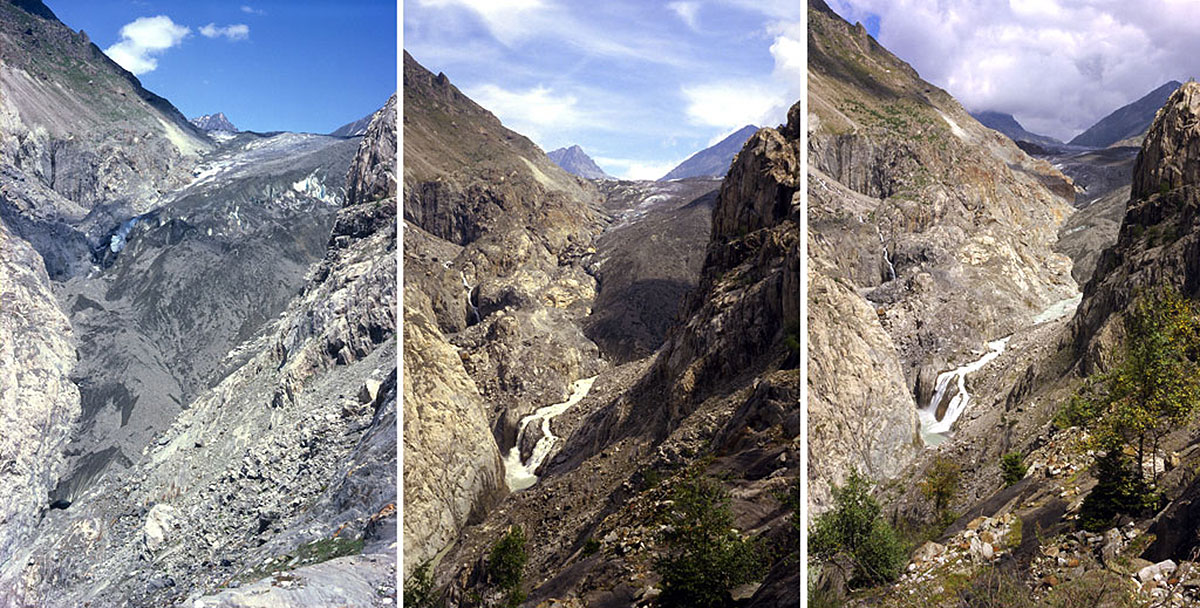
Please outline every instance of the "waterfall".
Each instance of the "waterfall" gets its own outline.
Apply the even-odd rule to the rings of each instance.
[[[977,371],[991,361],[1000,356],[1012,336],[988,343],[989,351],[978,360],[953,370],[941,373],[937,379],[933,396],[927,407],[918,411],[921,424],[922,437],[927,445],[935,445],[944,441],[954,424],[965,410],[970,398],[965,387],[966,376]],[[951,386],[953,382],[957,391],[951,399],[942,419],[937,419],[937,410]]]
[[[571,384],[572,392],[567,401],[540,408],[533,413],[520,419],[516,443],[503,458],[506,482],[511,491],[519,491],[534,485],[538,479],[536,471],[544,463],[559,438],[552,434],[551,423],[554,418],[581,401],[588,394],[597,376],[578,380]],[[542,437],[538,440],[528,461],[522,463],[520,453],[522,441],[528,427],[535,420],[541,420]]]
[[[883,254],[885,262],[886,262],[890,272],[890,280],[895,280],[897,276],[896,270],[889,256],[888,250],[880,227],[876,225],[877,232],[879,240],[883,249]]]
[[[472,300],[472,296],[473,288],[468,283],[464,272],[460,270],[460,275],[462,284],[466,291],[467,301],[474,316],[475,322],[477,324],[482,320],[478,309]]]

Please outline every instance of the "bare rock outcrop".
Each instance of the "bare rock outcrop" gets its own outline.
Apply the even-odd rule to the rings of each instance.
[[[0,596],[4,596],[9,576],[19,565],[18,553],[27,541],[48,503],[49,494],[62,470],[64,446],[80,409],[78,389],[68,377],[77,360],[69,321],[59,308],[40,257],[30,245],[17,237],[0,220]]]

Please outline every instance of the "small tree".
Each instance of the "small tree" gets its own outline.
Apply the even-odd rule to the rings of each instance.
[[[944,517],[948,512],[948,508],[952,499],[957,492],[960,474],[960,466],[949,459],[939,455],[926,473],[924,480],[919,484],[923,493],[934,502],[935,509],[939,516]]]
[[[1079,523],[1082,528],[1094,532],[1102,531],[1112,526],[1117,516],[1123,514],[1135,515],[1144,510],[1149,492],[1141,476],[1133,470],[1133,466],[1119,449],[1110,449],[1097,460],[1097,484],[1085,498],[1081,506]]]
[[[525,549],[526,538],[522,528],[515,525],[510,527],[506,534],[493,546],[488,559],[488,570],[489,576],[495,585],[506,592],[506,605],[515,607],[525,600],[525,596],[521,589],[523,570],[527,560]]]
[[[1022,480],[1026,475],[1028,468],[1024,463],[1021,454],[1017,452],[1011,452],[1004,455],[1001,460],[1001,466],[1003,478],[1006,486],[1010,486]]]
[[[844,486],[834,488],[834,508],[816,519],[809,537],[809,548],[813,556],[827,561],[840,554],[848,556],[855,564],[853,584],[879,584],[897,580],[907,559],[907,551],[894,530],[880,515],[880,505],[870,494],[870,482],[853,469]]]
[[[445,605],[444,601],[440,601],[434,591],[434,584],[430,562],[424,562],[415,568],[403,587],[403,605],[415,608],[439,608]]]
[[[728,493],[718,481],[694,471],[686,474],[670,493],[674,504],[665,516],[667,526],[662,536],[668,547],[667,554],[656,560],[655,567],[662,579],[662,593],[658,599],[659,605],[670,607],[720,608],[732,604],[731,591],[734,587],[761,578],[763,563],[758,540],[744,539],[734,528]]]

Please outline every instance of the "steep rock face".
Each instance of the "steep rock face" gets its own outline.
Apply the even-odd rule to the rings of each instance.
[[[768,565],[750,592],[747,605],[770,606],[785,598],[795,601],[799,539],[778,496],[789,488],[798,489],[800,430],[800,234],[799,157],[800,111],[796,103],[785,127],[764,130],[748,140],[712,206],[713,229],[697,286],[680,310],[680,319],[654,357],[602,370],[591,391],[579,405],[562,451],[550,458],[537,485],[508,496],[478,524],[468,528],[436,569],[438,582],[447,581],[447,599],[464,602],[474,594],[499,602],[496,590],[487,584],[486,559],[491,546],[512,525],[520,525],[529,537],[528,602],[537,604],[553,600],[570,605],[634,605],[648,600],[659,580],[653,563],[669,551],[657,532],[666,503],[685,470],[697,470],[720,479],[732,497],[730,506],[738,531],[761,538],[773,548]],[[600,550],[590,555],[584,548],[588,538],[600,543]]]
[[[291,599],[316,598],[317,605],[337,593],[335,578],[376,584],[371,602],[395,601],[395,589],[388,585],[396,547],[396,299],[395,268],[396,245],[394,189],[361,187],[362,175],[378,175],[374,167],[353,166],[346,179],[357,195],[340,208],[324,257],[279,318],[229,354],[230,373],[191,403],[130,468],[105,474],[64,511],[50,511],[17,567],[0,581],[0,594],[17,605],[60,606],[150,606],[190,604],[232,582],[254,583],[278,569],[294,570],[297,586],[324,586]],[[344,559],[327,567],[307,568],[330,558],[364,552],[364,559]],[[256,605],[224,594],[209,605]],[[386,150],[396,146],[364,138],[364,148]],[[374,120],[394,123],[396,113],[380,111]],[[394,130],[380,125],[377,137],[394,137]],[[394,164],[394,158],[377,157],[379,163]]]
[[[405,423],[404,438],[405,460],[405,510],[404,530],[405,578],[416,566],[428,561],[455,538],[471,517],[493,505],[506,491],[500,453],[488,424],[488,412],[477,387],[464,368],[460,356],[436,327],[427,296],[417,289],[405,288]]]
[[[1200,214],[1195,213],[1200,194],[1200,173],[1196,169],[1200,154],[1200,131],[1195,127],[1200,113],[1200,83],[1186,83],[1169,97],[1150,128],[1134,167],[1132,188],[1117,243],[1102,254],[1092,280],[1085,286],[1083,300],[1071,326],[1076,356],[1080,357],[1083,372],[1089,373],[1106,368],[1121,337],[1121,319],[1139,291],[1171,284],[1190,297],[1200,292]]]
[[[843,347],[873,370],[810,367],[810,382],[850,401],[835,404],[832,395],[809,394],[829,418],[811,418],[812,428],[825,430],[819,462],[817,488],[838,483],[864,451],[877,461],[886,453],[901,458],[914,455],[912,414],[891,408],[927,407],[937,374],[976,359],[986,343],[1031,325],[1039,313],[1077,293],[1069,259],[1053,250],[1061,223],[1070,215],[1075,192],[1072,182],[1047,163],[1027,156],[1011,140],[979,124],[947,93],[920,79],[919,74],[872,39],[861,26],[850,26],[819,0],[809,0],[809,217],[812,284],[825,286],[821,306],[836,305],[855,292],[874,312],[873,316],[809,309],[814,320],[838,321],[813,324],[848,336]],[[862,407],[873,408],[874,424],[898,424],[873,438],[879,443],[867,447],[855,432]],[[877,363],[896,356],[910,398],[897,394],[890,366]],[[813,344],[838,345],[840,337],[834,334],[812,336]],[[874,391],[884,397],[865,407],[852,400]],[[889,336],[892,347],[877,342],[879,327]],[[828,494],[814,493],[810,500],[828,499]],[[903,464],[895,463],[886,470],[897,471]]]
[[[76,361],[70,326],[65,316],[58,308],[40,258],[30,245],[17,237],[0,220],[0,462],[4,463],[0,478],[0,577],[13,566],[18,547],[26,542],[48,502],[49,493],[62,469],[62,453],[71,425],[79,413],[79,392],[68,376]]]

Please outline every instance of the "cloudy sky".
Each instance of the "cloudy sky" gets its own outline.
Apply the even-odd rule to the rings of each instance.
[[[1171,79],[1183,82],[1200,73],[1200,2],[1193,0],[829,0],[830,6],[849,21],[878,27],[878,40],[896,55],[913,65],[924,78],[946,89],[971,111],[993,110],[1011,113],[1030,131],[1068,140],[1117,108],[1139,98]]]
[[[325,133],[379,109],[396,88],[397,7],[394,0],[215,1],[128,0],[44,0],[63,23],[76,30],[85,29],[92,41],[123,67],[136,74],[146,88],[168,99],[189,118],[221,111],[240,129],[263,131],[286,130]]]
[[[619,177],[656,179],[685,158],[747,124],[774,126],[784,121],[787,108],[801,96],[802,3],[798,0],[709,0],[679,1],[611,0],[603,2],[560,0],[407,0],[404,7],[404,45],[430,72],[443,72],[470,97],[499,116],[507,126],[531,138],[546,151],[578,143],[606,172]]]

